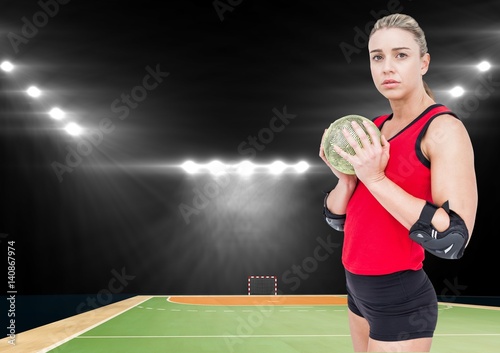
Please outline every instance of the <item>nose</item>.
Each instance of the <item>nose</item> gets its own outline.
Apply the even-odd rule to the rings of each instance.
[[[393,63],[390,57],[386,57],[383,64],[383,72],[385,73],[389,73],[394,72]]]

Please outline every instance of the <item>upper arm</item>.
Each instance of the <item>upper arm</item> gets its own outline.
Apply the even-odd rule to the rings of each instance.
[[[472,144],[466,128],[460,120],[450,115],[442,115],[437,117],[431,122],[422,142],[422,149],[426,157],[430,160],[432,197],[435,204],[440,206],[448,200],[450,208],[460,215],[466,224],[470,234],[472,234],[476,215],[478,195],[474,162],[474,153]]]

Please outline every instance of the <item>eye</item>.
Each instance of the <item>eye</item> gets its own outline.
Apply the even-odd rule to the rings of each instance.
[[[371,60],[378,61],[382,60],[382,56],[380,55],[375,55],[371,58],[373,59]]]
[[[409,56],[405,53],[399,53],[395,56],[398,58],[404,59],[405,58]]]

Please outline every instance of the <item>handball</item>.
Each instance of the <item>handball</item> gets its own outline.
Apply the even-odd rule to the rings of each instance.
[[[369,123],[378,134],[380,139],[380,131],[376,125],[369,119],[359,115],[347,115],[336,120],[330,125],[326,132],[323,142],[322,141],[325,156],[328,161],[334,168],[343,173],[353,175],[355,174],[353,166],[335,151],[333,147],[335,145],[339,146],[344,151],[351,155],[355,155],[355,152],[343,135],[342,131],[345,127],[349,133],[361,147],[362,145],[361,140],[352,127],[351,122],[355,120],[368,136],[371,143],[372,141],[370,135],[363,123],[365,121]]]

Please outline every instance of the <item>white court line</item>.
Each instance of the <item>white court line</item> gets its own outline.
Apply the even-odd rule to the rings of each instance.
[[[133,308],[140,307],[140,304],[154,297],[167,297],[167,301],[170,301],[170,296],[153,296],[127,309],[77,333],[47,348],[37,351],[37,353],[45,353],[63,344],[72,339],[88,339],[129,338],[232,338],[236,337],[247,338],[265,338],[294,337],[350,337],[350,334],[340,335],[212,335],[170,336],[81,336],[82,334],[127,311]],[[434,333],[434,336],[500,336],[500,333],[477,333],[471,334],[461,333],[439,334]],[[500,308],[495,307],[479,306],[466,304],[448,303],[440,303],[439,304],[453,307],[454,306],[458,306],[474,308],[500,310]],[[295,306],[283,306],[286,308],[291,308],[295,309],[302,308],[311,308],[313,307]],[[180,305],[199,305],[197,304],[187,304],[183,303]],[[182,311],[178,309],[170,309],[173,311]],[[336,309],[335,311],[345,311]],[[278,310],[281,311],[290,311],[288,310]],[[342,297],[340,294],[338,297]]]
[[[45,353],[57,347],[86,332],[112,319],[120,315],[125,312],[134,308],[152,298],[153,297],[147,297],[141,302],[136,304],[129,308],[127,308],[118,313],[107,318],[87,328],[56,343],[48,347],[41,350],[37,351],[37,353]]]
[[[243,338],[275,338],[298,337],[350,337],[350,334],[325,334],[327,335],[314,334],[306,335],[302,334],[297,335],[164,335],[142,336],[79,336],[74,338],[79,339],[95,339],[136,338],[230,338],[234,337]],[[472,334],[456,333],[449,334],[434,334],[434,336],[500,336],[500,333],[476,333]]]
[[[463,333],[461,334],[434,334],[436,337],[436,335],[439,336],[500,336],[500,333],[475,333],[471,334]]]
[[[74,337],[77,339],[99,339],[103,338],[107,339],[122,338],[230,338],[234,337],[243,338],[263,338],[270,337],[268,338],[289,337],[350,337],[350,334],[342,335],[325,335],[313,334],[311,335],[176,335],[142,336],[84,336]]]

